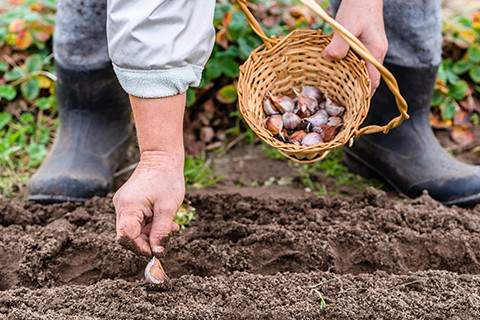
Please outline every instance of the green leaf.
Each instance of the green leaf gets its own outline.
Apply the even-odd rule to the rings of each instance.
[[[470,70],[469,73],[470,78],[476,83],[480,83],[480,66],[476,66]]]
[[[40,87],[39,82],[36,78],[32,78],[27,81],[21,84],[21,91],[23,95],[27,100],[32,101],[37,97],[40,91]]]
[[[7,69],[8,65],[6,61],[0,61],[0,72],[5,72]]]
[[[447,77],[445,71],[444,63],[442,61],[442,63],[439,67],[438,73],[437,76],[443,83],[447,83]]]
[[[213,58],[208,61],[208,62],[205,69],[205,73],[208,78],[212,80],[218,78],[222,73],[222,68],[220,63],[218,59],[214,58]]]
[[[473,67],[473,63],[469,61],[461,60],[456,62],[455,63],[452,69],[455,74],[459,75],[464,73],[471,69]]]
[[[37,144],[30,144],[27,149],[27,152],[33,162],[38,163],[42,161],[45,157],[47,153],[47,149],[45,145]]]
[[[12,120],[12,116],[6,112],[1,112],[0,115],[0,130],[1,130]]]
[[[191,88],[190,87],[187,91],[186,96],[186,106],[189,107],[193,105],[195,103],[196,97],[194,90]]]
[[[437,106],[445,103],[446,99],[444,94],[436,90],[435,90],[433,94],[433,96],[431,104],[433,106]]]
[[[246,37],[248,38],[243,38],[239,39],[238,44],[239,45],[240,57],[241,59],[245,60],[249,57],[250,53],[258,47],[261,43],[261,41],[257,39],[259,38],[250,37]]]
[[[468,49],[467,54],[468,52],[468,58],[471,62],[476,63],[480,63],[480,46],[472,46]]]
[[[44,4],[48,7],[52,9],[56,9],[57,7],[57,1],[55,0],[42,0],[43,5]]]
[[[235,86],[233,85],[226,85],[219,90],[216,95],[217,100],[218,100],[222,103],[232,103],[236,101],[238,96],[237,95],[237,90]]]
[[[29,11],[31,12],[26,13],[23,18],[24,18],[26,22],[30,23],[35,22],[40,19],[39,13],[34,11]]]
[[[3,98],[4,98],[9,101],[13,100],[16,97],[17,93],[17,92],[14,86],[9,84],[4,84],[0,86],[0,99]]]
[[[464,16],[461,16],[458,18],[458,22],[462,24],[465,27],[469,29],[471,29],[473,28],[472,24],[472,20]]]
[[[40,109],[45,110],[49,110],[52,105],[50,99],[43,97],[36,100],[36,104]]]
[[[23,68],[16,66],[18,67],[15,67],[6,73],[5,73],[4,77],[6,80],[13,81],[22,78],[22,77],[26,76],[26,72]]]
[[[456,107],[455,103],[452,99],[448,99],[445,104],[440,106],[441,112],[441,116],[442,120],[448,120],[453,119],[454,116],[456,112]]]
[[[37,54],[30,56],[26,61],[25,65],[28,73],[41,70],[42,66],[42,58]]]
[[[22,123],[25,124],[33,123],[35,119],[35,117],[30,113],[23,113],[20,118]]]
[[[460,80],[448,86],[448,95],[456,100],[462,100],[465,96],[468,89],[468,85],[466,81]]]
[[[447,82],[453,84],[455,84],[460,79],[453,71],[453,66],[452,69],[446,69],[445,72],[447,78]]]

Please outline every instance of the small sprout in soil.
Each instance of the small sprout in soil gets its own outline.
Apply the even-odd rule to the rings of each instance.
[[[317,289],[316,288],[325,284],[339,279],[335,278],[332,278],[327,280],[326,280],[314,285],[310,286],[311,290],[311,293],[315,293],[318,294],[321,300],[320,303],[320,310],[322,310],[326,307],[326,303],[321,292]]]
[[[195,216],[196,210],[194,207],[184,203],[179,209],[174,220],[180,227],[180,231],[184,230],[186,226],[190,223],[191,220],[195,219]]]

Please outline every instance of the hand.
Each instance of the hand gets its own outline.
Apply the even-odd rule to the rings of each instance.
[[[153,255],[161,259],[165,253],[165,244],[171,232],[179,232],[179,226],[172,221],[183,201],[185,190],[183,171],[184,160],[183,155],[183,145],[179,155],[172,157],[173,154],[156,151],[142,151],[140,163],[128,181],[118,190],[113,199],[117,215],[116,229],[118,242],[128,249],[138,254],[151,257]]]
[[[343,0],[337,13],[336,20],[360,40],[366,47],[377,61],[382,64],[388,48],[388,43],[385,32],[383,17],[383,0]],[[344,58],[348,52],[349,46],[339,35],[335,33],[331,42],[324,51],[324,57],[328,60],[338,60]],[[372,88],[371,96],[380,84],[380,74],[373,64],[366,62],[366,66],[371,80]]]

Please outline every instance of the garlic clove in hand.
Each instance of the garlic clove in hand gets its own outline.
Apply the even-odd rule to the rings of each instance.
[[[157,258],[153,257],[151,261],[148,264],[145,270],[145,278],[147,282],[154,284],[159,284],[164,282],[167,278],[167,276],[160,262]]]

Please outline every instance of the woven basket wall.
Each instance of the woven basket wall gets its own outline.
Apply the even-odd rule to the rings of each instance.
[[[311,162],[321,160],[328,151],[342,146],[348,143],[364,120],[368,112],[370,103],[370,82],[364,62],[350,51],[345,59],[330,62],[323,58],[323,51],[330,41],[330,36],[324,34],[319,30],[295,30],[283,38],[279,38],[277,43],[268,49],[263,45],[256,49],[240,69],[238,88],[240,112],[253,131],[268,144],[294,160],[301,162]],[[333,140],[313,146],[300,146],[282,142],[276,139],[264,126],[265,114],[263,110],[263,101],[270,91],[274,95],[292,93],[292,87],[299,87],[303,85],[317,86],[332,99],[341,103],[346,109],[343,117],[344,125]]]

